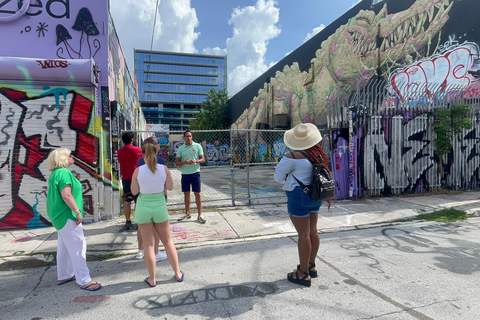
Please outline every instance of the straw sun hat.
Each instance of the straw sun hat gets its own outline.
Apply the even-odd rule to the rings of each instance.
[[[319,143],[323,139],[318,129],[315,124],[309,123],[301,123],[296,126],[292,129],[285,132],[284,137],[284,142],[286,146],[293,150],[305,150],[310,148],[314,146]]]

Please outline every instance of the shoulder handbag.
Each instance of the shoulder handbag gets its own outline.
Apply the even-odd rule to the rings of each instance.
[[[309,185],[305,185],[292,174],[294,178],[306,194],[308,194],[313,200],[320,201],[331,199],[335,196],[335,184],[332,178],[330,173],[322,166],[323,159],[319,156],[319,164],[314,164],[305,152],[299,151],[303,156],[311,162],[313,167],[312,172],[312,177],[311,181]]]

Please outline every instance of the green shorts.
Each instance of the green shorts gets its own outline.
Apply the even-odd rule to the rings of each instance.
[[[135,217],[134,222],[137,224],[157,223],[161,223],[166,221],[170,218],[168,213],[167,206],[165,199],[164,193],[148,194],[141,194],[138,196],[135,211]]]

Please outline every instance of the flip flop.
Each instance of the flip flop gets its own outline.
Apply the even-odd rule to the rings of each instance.
[[[183,271],[179,271],[182,273],[182,277],[179,279],[176,280],[179,282],[183,282],[184,278],[184,274]]]
[[[156,285],[151,285],[148,280],[150,278],[148,277],[146,278],[145,278],[144,282],[146,282],[150,287],[154,287],[157,285],[155,284]]]
[[[61,283],[58,283],[57,281],[57,285],[62,285],[69,282],[74,281],[76,279],[74,275],[72,278],[68,279]]]
[[[81,287],[83,286],[79,287],[84,290],[91,291],[95,291],[100,289],[101,288],[102,288],[101,284],[99,287],[95,288],[89,288],[98,284],[99,283],[95,282],[91,284],[85,287]]]

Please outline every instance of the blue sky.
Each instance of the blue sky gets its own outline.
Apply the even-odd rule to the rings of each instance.
[[[159,4],[156,23],[153,50],[227,55],[228,63],[228,94],[232,96],[286,55],[298,47],[316,33],[342,15],[358,2],[358,0],[338,0],[332,1],[314,0],[159,0]],[[155,12],[156,0],[111,0],[110,8],[115,25],[130,71],[133,72],[133,49],[150,49]]]

